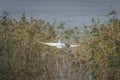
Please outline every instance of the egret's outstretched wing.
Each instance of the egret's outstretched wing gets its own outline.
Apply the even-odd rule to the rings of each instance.
[[[78,47],[80,45],[70,45],[70,47]]]
[[[41,42],[37,40],[36,41],[41,44],[45,44],[49,46],[56,46],[58,44],[54,43],[49,43]]]
[[[41,44],[45,44],[49,46],[56,46],[58,44],[54,43],[49,43],[41,42]]]

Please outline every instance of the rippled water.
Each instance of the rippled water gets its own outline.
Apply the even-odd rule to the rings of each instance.
[[[29,18],[31,17],[39,19],[42,19],[46,21],[47,23],[47,21],[52,23],[55,19],[57,21],[57,25],[58,24],[62,22],[66,23],[65,24],[65,27],[76,27],[82,28],[83,25],[87,25],[91,23],[91,18],[95,18],[95,19],[99,18],[102,23],[106,21],[109,17],[105,15],[110,11],[110,5],[114,4],[113,5],[113,9],[114,7],[118,14],[120,13],[119,5],[118,5],[120,1],[118,0],[113,1],[111,0],[108,3],[108,0],[104,1],[105,0],[98,1],[94,0],[90,1],[84,0],[86,1],[80,0],[75,0],[75,2],[74,2],[71,0],[70,1],[70,2],[67,0],[63,1],[58,1],[54,0],[48,1],[40,0],[42,1],[35,0],[37,1],[20,1],[22,2],[13,0],[11,2],[7,0],[6,1],[2,0],[0,0],[1,1],[0,6],[0,12],[1,14],[3,10],[7,11],[12,15],[10,16],[19,20],[21,16],[21,15],[24,11],[27,15],[27,19],[31,19]],[[120,17],[119,14],[118,17]],[[52,1],[54,2],[51,2]]]

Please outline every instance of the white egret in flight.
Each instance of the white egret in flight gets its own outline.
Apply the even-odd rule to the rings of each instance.
[[[58,42],[59,43],[51,43],[41,42],[41,44],[45,44],[49,46],[53,46],[58,48],[61,49],[59,48],[71,47],[78,47],[80,45],[73,45],[65,44],[60,42],[60,38]]]

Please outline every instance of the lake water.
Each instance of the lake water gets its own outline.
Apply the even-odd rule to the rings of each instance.
[[[62,11],[58,11],[56,10],[52,11],[52,9],[50,12],[48,8],[48,10],[44,10],[43,8],[43,10],[39,10],[39,8],[37,11],[36,7],[34,11],[34,9],[22,9],[24,8],[19,9],[15,9],[11,8],[13,9],[4,9],[9,12],[11,17],[15,18],[19,20],[21,16],[22,13],[25,12],[27,16],[27,19],[30,19],[32,17],[36,19],[41,19],[46,21],[47,23],[47,21],[51,23],[54,22],[55,19],[58,24],[61,23],[65,23],[65,27],[68,27],[66,28],[71,27],[69,28],[74,27],[82,27],[84,25],[89,25],[91,23],[91,19],[93,18],[98,19],[96,18],[100,19],[100,23],[101,21],[102,23],[106,21],[108,18],[109,17],[105,16],[107,12],[106,10],[101,16],[101,12],[99,15],[99,12],[93,13],[92,15],[92,13],[88,11],[90,13],[86,14],[88,13],[84,13],[87,11],[80,12],[82,11],[79,11],[79,9],[75,10],[73,9],[69,9],[65,11],[64,10]]]
[[[62,22],[65,23],[65,28],[80,27],[78,28],[82,29],[83,25],[87,25],[91,24],[91,19],[93,18],[98,19],[96,18],[100,19],[101,24],[102,23],[106,21],[110,17],[106,16],[109,11],[110,11],[110,7],[108,3],[104,4],[102,1],[103,6],[101,6],[101,5],[97,3],[96,4],[90,3],[89,5],[89,3],[79,5],[78,3],[74,3],[73,7],[72,4],[72,2],[67,6],[66,7],[67,1],[66,4],[60,3],[64,5],[62,7],[59,3],[58,7],[57,4],[51,5],[53,4],[49,2],[50,5],[46,4],[47,5],[42,5],[42,2],[39,6],[36,2],[36,5],[31,3],[31,5],[26,4],[22,6],[16,3],[15,2],[15,7],[14,5],[12,6],[13,3],[11,2],[10,1],[11,5],[6,5],[8,4],[10,3],[5,3],[7,4],[5,5],[0,4],[3,6],[0,6],[0,14],[1,14],[3,10],[7,11],[9,12],[11,17],[16,18],[18,21],[20,18],[22,13],[25,12],[27,16],[27,19],[31,19],[29,18],[32,17],[36,19],[41,19],[46,21],[47,23],[47,21],[51,23],[55,21],[53,20],[56,20],[57,24],[62,23]],[[119,15],[120,11],[118,7],[118,5],[117,5],[115,10],[117,11],[118,15],[118,17],[120,17]],[[114,5],[115,7],[115,4]],[[20,6],[17,6],[18,5]]]

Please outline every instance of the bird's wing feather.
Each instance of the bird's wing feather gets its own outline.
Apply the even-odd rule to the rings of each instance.
[[[78,47],[80,45],[70,45],[70,47]]]
[[[45,44],[49,46],[56,46],[58,44],[54,43],[47,43],[41,42],[41,44]]]
[[[56,46],[58,44],[54,43],[49,43],[41,42],[37,40],[35,40],[41,44],[45,44],[51,46]]]

